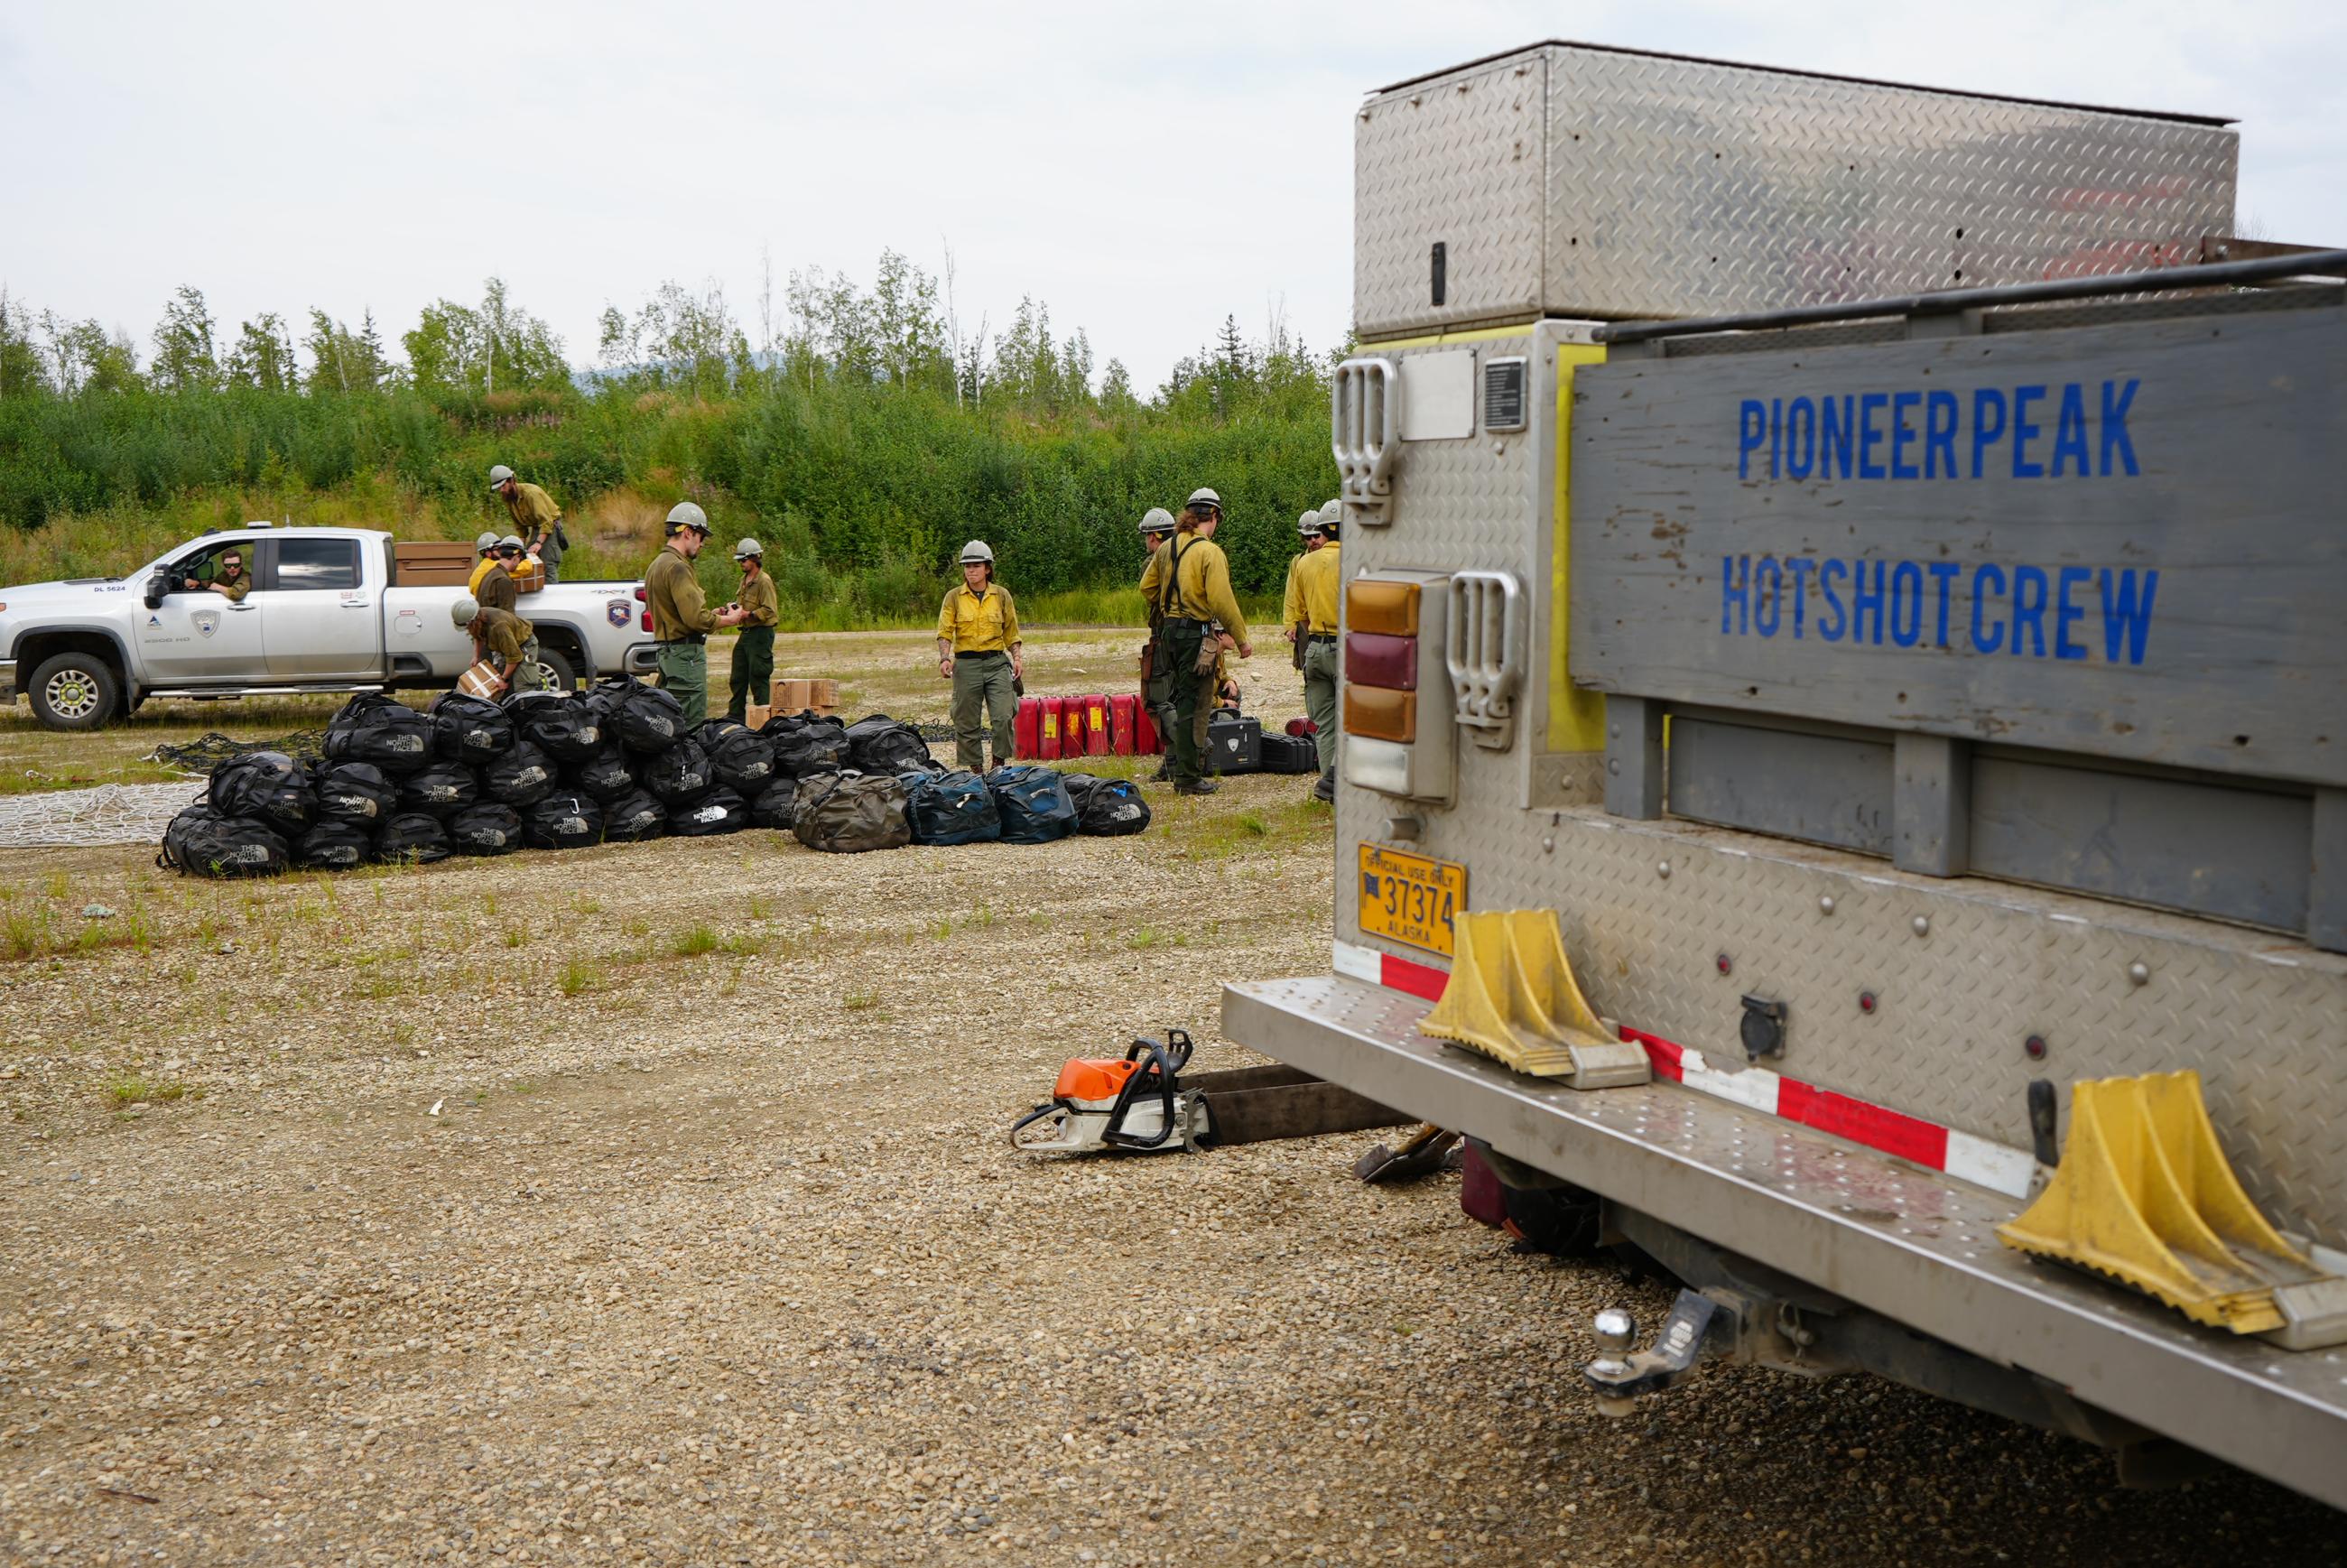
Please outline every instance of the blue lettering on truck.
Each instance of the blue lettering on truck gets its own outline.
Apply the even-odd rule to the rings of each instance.
[[[1909,648],[1920,645],[1959,652],[2141,666],[2147,654],[2159,576],[2157,569],[1893,560],[1735,555],[1723,559],[1721,635]]]
[[[1739,479],[1929,481],[1985,478],[2043,479],[2133,477],[2140,472],[2127,422],[2140,382],[2133,380],[1975,388],[1968,399],[1943,389],[1818,395],[1740,400],[1737,416],[1737,463]]]

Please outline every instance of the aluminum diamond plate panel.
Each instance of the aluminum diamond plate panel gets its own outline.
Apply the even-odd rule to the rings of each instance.
[[[1362,109],[1357,121],[1355,286],[1357,317],[1365,331],[1527,318],[1538,314],[1542,287],[1544,63],[1535,56],[1429,83]],[[1431,251],[1438,241],[1445,246],[1443,303],[1432,302]]]
[[[1910,877],[1857,856],[1679,823],[1625,823],[1588,807],[1555,813],[1466,808],[1433,815],[1416,850],[1468,866],[1471,908],[1556,907],[1575,967],[1597,1010],[1735,1063],[1741,995],[1758,994],[1788,1004],[1787,1052],[1771,1065],[1812,1082],[2014,1146],[2027,1148],[2026,1084],[2193,1068],[2202,1074],[2214,1121],[2250,1191],[2280,1224],[2337,1243],[2347,1238],[2347,960],[2254,932],[1980,880]],[[1366,820],[1339,813],[1339,858]],[[1339,900],[1339,936],[1358,941],[1348,898]],[[2045,1042],[2042,1060],[2026,1053],[2031,1036]]]
[[[1615,319],[1697,315],[2116,271],[2197,260],[2202,236],[2231,232],[2239,138],[2225,127],[2147,114],[2018,101],[1567,45],[1550,46],[1372,97],[1357,124],[1356,326],[1364,338],[1519,313],[1524,266],[1536,265],[1538,313]],[[1484,100],[1517,89],[1542,94],[1544,125],[1521,148]],[[1447,245],[1450,304],[1438,312],[1429,305],[1428,253],[1438,240]],[[1532,229],[1517,229],[1526,169],[1544,169]]]

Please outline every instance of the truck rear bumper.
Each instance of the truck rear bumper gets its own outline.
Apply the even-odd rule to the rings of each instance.
[[[1227,1037],[1407,1113],[1485,1140],[1501,1152],[1998,1364],[2024,1368],[2067,1389],[2075,1398],[2328,1502],[2347,1509],[2347,1351],[2284,1352],[2260,1339],[2223,1337],[2090,1276],[2036,1263],[1998,1243],[1993,1229],[2021,1210],[2021,1200],[1921,1169],[1837,1137],[1668,1082],[1583,1093],[1520,1076],[1419,1033],[1429,1001],[1334,974],[1225,987],[1222,1020]]]

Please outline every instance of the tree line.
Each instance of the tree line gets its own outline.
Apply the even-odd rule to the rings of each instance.
[[[192,286],[167,300],[145,354],[120,331],[33,311],[0,292],[0,518],[21,528],[110,507],[169,514],[191,497],[227,488],[297,498],[382,479],[412,495],[454,536],[489,511],[479,472],[499,460],[548,485],[570,509],[619,487],[712,502],[722,528],[770,536],[779,583],[810,600],[850,583],[876,613],[902,613],[946,579],[943,562],[963,538],[980,534],[1006,556],[1006,576],[1042,591],[1127,583],[1137,568],[1134,526],[1142,511],[1212,484],[1231,507],[1224,540],[1245,589],[1276,591],[1293,546],[1293,518],[1332,492],[1327,428],[1329,369],[1341,354],[1311,352],[1276,319],[1252,338],[1232,318],[1146,395],[1114,357],[1101,366],[1085,331],[1061,332],[1045,302],[1024,298],[1004,323],[962,306],[950,258],[937,275],[888,251],[870,282],[811,268],[762,287],[746,323],[719,286],[665,282],[640,302],[603,311],[592,364],[573,366],[561,338],[492,277],[476,302],[435,301],[391,348],[370,311],[354,325],[313,308],[302,331],[268,312],[228,333]]]

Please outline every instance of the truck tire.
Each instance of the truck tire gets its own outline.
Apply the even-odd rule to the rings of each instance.
[[[573,667],[564,653],[555,648],[541,646],[538,664],[544,686],[548,689],[569,694],[576,691],[577,678]]]
[[[54,655],[36,667],[26,687],[35,719],[46,729],[64,731],[94,731],[107,724],[120,703],[120,682],[106,661],[96,655],[77,651]]]

